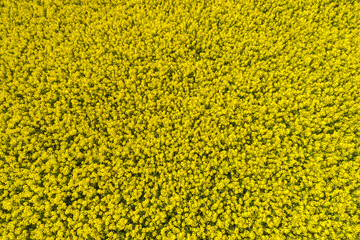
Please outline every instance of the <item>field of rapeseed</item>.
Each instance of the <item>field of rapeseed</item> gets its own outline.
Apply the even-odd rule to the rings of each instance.
[[[360,5],[359,1],[327,0],[111,0],[0,0],[0,240],[53,239],[219,239],[360,239]]]

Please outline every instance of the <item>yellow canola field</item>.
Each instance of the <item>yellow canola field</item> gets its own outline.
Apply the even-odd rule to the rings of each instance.
[[[355,240],[360,238],[360,1],[327,0],[101,0],[0,0],[0,240],[85,239],[205,239],[312,239]]]

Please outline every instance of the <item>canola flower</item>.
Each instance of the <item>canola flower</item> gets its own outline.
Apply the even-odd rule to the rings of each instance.
[[[88,1],[72,0],[2,0],[0,7],[0,239],[277,239],[360,239],[360,75],[360,3],[356,1],[324,0],[276,1],[169,0],[165,1],[145,0]]]

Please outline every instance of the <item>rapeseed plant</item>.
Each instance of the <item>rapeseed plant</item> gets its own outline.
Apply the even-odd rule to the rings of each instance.
[[[360,239],[360,155],[359,96],[360,82],[358,78],[360,3],[334,0],[276,1],[171,0],[167,1],[138,0],[94,1],[56,0],[19,1],[4,0],[0,5],[0,235],[4,239],[309,239]]]

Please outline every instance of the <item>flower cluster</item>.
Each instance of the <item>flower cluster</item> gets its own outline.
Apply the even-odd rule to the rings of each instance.
[[[288,1],[280,0],[242,1],[208,0],[119,0],[115,1],[45,0],[15,1],[3,0],[0,7],[0,236],[4,239],[297,239],[360,239],[360,80],[360,3],[356,1],[324,0]]]

